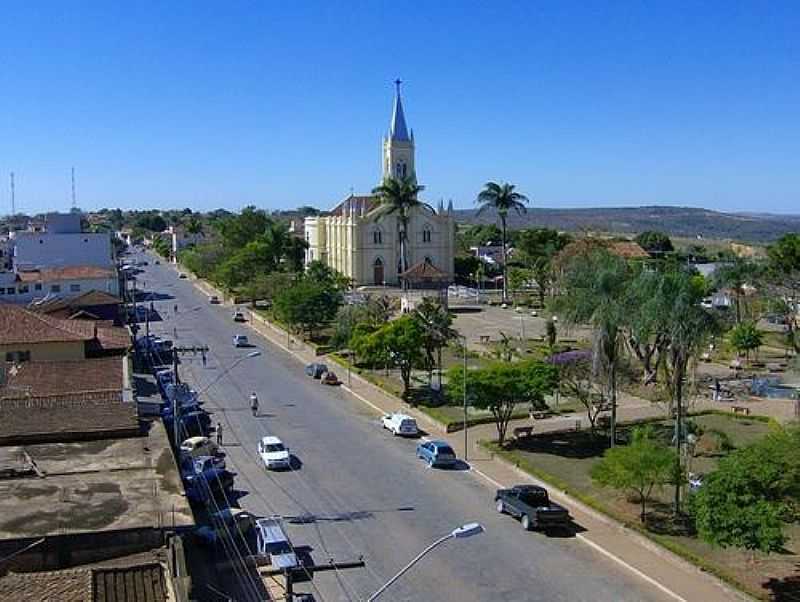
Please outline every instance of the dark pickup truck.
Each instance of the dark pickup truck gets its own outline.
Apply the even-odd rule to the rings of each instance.
[[[527,531],[535,528],[544,530],[553,529],[567,529],[570,522],[570,517],[568,511],[559,505],[551,502],[546,489],[533,485],[518,485],[508,489],[501,489],[496,492],[495,499],[497,511],[519,518],[522,526]]]

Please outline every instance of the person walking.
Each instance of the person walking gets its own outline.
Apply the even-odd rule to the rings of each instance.
[[[223,444],[223,426],[219,421],[216,426],[216,439],[217,445],[222,446]]]
[[[206,367],[207,361],[207,357],[205,351],[205,349],[201,349],[201,355],[203,367]]]
[[[250,396],[250,405],[252,414],[255,418],[258,413],[259,403],[258,398],[255,392],[252,392]]]

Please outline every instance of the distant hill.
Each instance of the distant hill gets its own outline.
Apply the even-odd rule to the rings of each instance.
[[[565,209],[531,208],[521,218],[513,214],[509,216],[509,228],[514,229],[537,227],[548,227],[564,231],[592,230],[601,232],[634,234],[647,230],[661,230],[672,236],[693,238],[699,235],[709,239],[726,239],[750,242],[770,242],[789,232],[800,232],[800,215],[784,215],[749,213],[723,213],[704,209],[680,207],[648,206],[650,207]],[[488,211],[476,218],[476,210],[457,210],[456,215],[457,222],[467,224],[481,224],[496,223],[496,215]]]

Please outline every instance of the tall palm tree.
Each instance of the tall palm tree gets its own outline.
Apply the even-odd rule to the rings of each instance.
[[[401,262],[401,272],[405,272],[408,268],[407,253],[406,245],[408,225],[411,210],[416,207],[424,206],[429,208],[431,207],[418,199],[418,195],[425,187],[417,184],[412,176],[401,178],[386,178],[381,185],[373,189],[372,193],[377,195],[381,204],[378,216],[396,214],[398,219]]]
[[[484,189],[479,193],[476,201],[480,206],[477,213],[479,215],[489,208],[494,209],[500,218],[502,231],[503,279],[503,301],[508,301],[507,274],[507,219],[509,212],[513,210],[519,215],[526,212],[525,204],[530,200],[524,195],[515,191],[515,185],[507,183],[499,184],[491,181],[486,183]]]
[[[416,307],[413,314],[423,328],[424,336],[424,344],[428,369],[429,386],[432,380],[432,372],[434,364],[434,354],[438,355],[436,364],[439,372],[438,388],[441,392],[442,350],[450,341],[458,338],[459,334],[452,326],[453,316],[441,302],[431,297],[426,297]]]

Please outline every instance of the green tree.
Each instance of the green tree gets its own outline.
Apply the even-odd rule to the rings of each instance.
[[[622,350],[623,330],[629,317],[628,296],[628,286],[631,280],[632,272],[625,260],[599,248],[584,255],[575,255],[564,265],[560,285],[565,293],[553,302],[553,310],[563,318],[566,323],[575,325],[588,324],[594,328],[593,341],[595,370],[603,373],[611,406],[611,446],[616,443],[617,377]]]
[[[640,505],[640,521],[645,522],[647,503],[654,489],[668,483],[673,475],[674,451],[656,440],[651,429],[641,427],[634,429],[631,442],[627,445],[608,449],[601,460],[591,469],[591,477],[602,485],[612,487],[635,495]]]
[[[720,461],[718,469],[707,476],[701,488],[691,498],[690,508],[699,535],[705,541],[721,547],[737,547],[769,553],[780,550],[785,542],[784,524],[800,493],[800,428],[796,426],[777,430],[754,444],[736,451]]]
[[[186,225],[186,230],[189,234],[196,235],[202,234],[204,231],[204,227],[202,221],[196,217],[191,217],[188,221]]]
[[[281,291],[291,287],[294,279],[292,274],[284,272],[272,272],[255,275],[239,288],[239,292],[255,307],[258,301],[265,301],[272,303],[274,299]]]
[[[408,226],[411,211],[417,207],[430,207],[418,199],[419,193],[424,190],[424,186],[418,185],[413,175],[403,178],[386,178],[380,186],[374,188],[372,192],[378,196],[381,205],[377,215],[386,215],[393,214],[397,216],[399,229],[398,236],[400,243],[401,272],[405,272],[408,268],[407,246]]]
[[[426,297],[415,309],[412,315],[419,323],[422,328],[424,336],[422,341],[426,358],[425,362],[428,373],[429,386],[431,384],[433,367],[437,365],[440,372],[442,368],[442,350],[451,341],[457,338],[460,334],[452,328],[453,316],[440,302],[430,297]]]
[[[371,296],[362,304],[350,304],[342,306],[338,311],[335,321],[335,331],[330,343],[335,347],[340,349],[351,345],[351,340],[356,333],[365,334],[370,334],[388,322],[394,313],[394,305],[391,298],[380,296]]]
[[[542,409],[546,407],[545,396],[553,392],[557,384],[557,370],[552,366],[534,359],[512,363],[504,362],[494,362],[483,368],[467,370],[466,375],[467,396],[471,398],[473,407],[490,411],[494,419],[497,431],[499,445],[503,446],[506,438],[508,426],[516,407],[521,404],[526,404],[535,409]],[[459,366],[449,369],[447,380],[447,394],[454,401],[463,399],[464,391],[464,367]]]
[[[736,322],[738,324],[742,322],[743,316],[743,301],[745,297],[747,286],[752,286],[760,279],[761,273],[760,266],[751,260],[736,258],[734,261],[720,266],[713,272],[713,278],[716,286],[721,287],[728,288],[732,291],[734,299]]]
[[[515,211],[518,215],[526,212],[525,204],[529,202],[528,197],[515,191],[515,186],[507,183],[500,184],[491,181],[486,183],[484,189],[478,194],[477,202],[480,206],[478,210],[477,215],[489,209],[495,210],[501,222],[503,265],[503,301],[508,301],[507,246],[507,218],[510,211]]]
[[[671,240],[667,234],[659,231],[648,230],[641,233],[634,238],[635,242],[651,255],[663,256],[664,254],[673,252],[674,248]]]
[[[473,255],[469,255],[465,256],[456,256],[454,259],[454,273],[456,282],[463,285],[467,285],[475,282],[477,273],[481,265],[481,261]]]
[[[767,249],[768,257],[768,279],[773,299],[773,309],[783,317],[787,330],[788,340],[795,352],[800,352],[800,337],[798,337],[798,314],[797,309],[800,305],[800,234],[792,233],[783,236]]]
[[[167,224],[163,217],[158,212],[147,212],[139,215],[134,222],[134,226],[150,232],[154,232],[158,233],[162,232],[167,228]]]
[[[357,356],[373,366],[383,363],[397,367],[400,372],[403,385],[403,398],[409,401],[411,386],[411,376],[413,368],[424,365],[425,358],[424,349],[424,342],[425,334],[418,320],[410,315],[405,315],[386,324],[372,333],[360,333],[353,337],[352,346]]]
[[[750,353],[759,349],[763,343],[763,334],[756,326],[755,322],[748,321],[737,324],[729,333],[729,340],[731,345],[740,353],[744,352],[746,358],[749,363],[750,360]]]
[[[572,239],[569,235],[560,233],[554,229],[546,228],[536,228],[522,231],[518,233],[515,247],[518,252],[515,256],[524,266],[530,270],[531,277],[537,284],[540,305],[544,305],[545,296],[552,285],[553,275],[552,261],[556,254],[564,248]]]
[[[216,224],[224,248],[228,251],[240,249],[265,233],[270,226],[274,223],[264,211],[257,209],[253,206],[248,206],[243,209],[240,214],[230,214],[220,219]]]
[[[290,286],[277,293],[273,302],[274,310],[277,316],[292,328],[306,332],[309,339],[313,339],[315,331],[321,326],[334,318],[342,301],[341,292],[325,283],[311,281],[306,278],[301,278]]]

